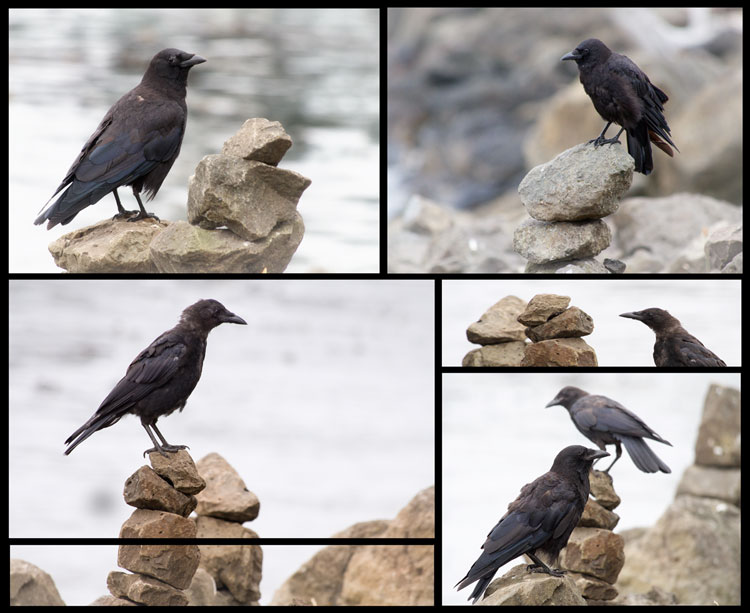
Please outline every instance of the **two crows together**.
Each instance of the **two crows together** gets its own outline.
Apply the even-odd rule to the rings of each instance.
[[[579,431],[597,445],[598,450],[576,445],[566,447],[556,456],[550,471],[523,487],[518,498],[509,505],[507,512],[492,529],[482,547],[483,551],[466,575],[455,586],[460,589],[477,582],[469,598],[476,602],[482,595],[499,568],[518,556],[528,555],[534,563],[528,567],[531,572],[542,572],[555,576],[562,576],[563,572],[548,567],[538,556],[543,554],[553,561],[564,547],[582,515],[590,493],[589,472],[597,459],[611,455],[606,450],[606,445],[616,445],[616,458],[604,472],[608,472],[620,457],[624,446],[637,468],[646,473],[662,472],[671,473],[670,469],[650,448],[643,439],[648,438],[671,446],[633,413],[617,402],[604,396],[592,395],[576,387],[566,386],[546,406],[562,405],[568,411],[572,421]]]

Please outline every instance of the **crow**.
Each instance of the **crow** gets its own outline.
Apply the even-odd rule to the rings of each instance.
[[[574,424],[581,433],[603,450],[607,444],[614,444],[616,448],[616,458],[604,472],[608,473],[622,454],[621,443],[624,445],[634,463],[641,471],[651,473],[659,471],[670,474],[670,468],[660,460],[642,439],[647,438],[672,446],[669,442],[663,439],[646,425],[642,420],[619,403],[604,396],[592,395],[576,387],[568,386],[561,389],[557,395],[546,407],[561,405],[567,409]]]
[[[223,323],[247,324],[243,319],[229,311],[217,300],[210,299],[199,301],[183,310],[178,324],[158,337],[132,361],[124,376],[102,402],[94,415],[64,442],[70,446],[64,452],[66,456],[77,446],[97,431],[115,424],[127,413],[138,415],[154,446],[143,454],[157,451],[166,457],[166,452],[174,452],[187,446],[168,444],[156,426],[157,418],[170,414],[177,409],[181,411],[200,378],[206,348],[207,336],[212,329]],[[157,433],[162,444],[158,443],[150,429]]]
[[[667,95],[660,89],[652,84],[646,74],[626,56],[613,52],[600,40],[592,38],[582,42],[571,52],[563,56],[560,61],[574,60],[578,67],[580,80],[600,116],[608,122],[599,136],[591,141],[595,146],[618,143],[620,134],[625,130],[627,136],[628,152],[635,159],[635,171],[648,175],[653,169],[651,142],[673,158],[673,152],[669,145],[679,151],[671,139],[671,132],[663,113],[663,105],[668,99]],[[603,138],[613,121],[622,127],[615,137],[608,139]]]
[[[590,492],[589,474],[594,460],[611,455],[605,451],[594,450],[575,445],[567,447],[558,453],[549,472],[523,487],[519,496],[508,507],[508,511],[493,528],[482,547],[483,551],[466,575],[455,585],[459,591],[477,580],[477,584],[469,597],[475,603],[481,596],[499,568],[518,556],[527,554],[535,563],[527,568],[532,572],[541,572],[560,577],[565,572],[549,568],[537,556],[542,552],[553,560],[565,545],[582,514]]]
[[[83,209],[97,202],[111,191],[114,195],[118,210],[117,219],[138,213],[127,221],[156,217],[145,210],[139,195],[144,188],[150,200],[155,196],[179,153],[186,125],[187,109],[185,100],[188,72],[192,66],[207,61],[202,57],[176,49],[165,49],[154,56],[140,83],[112,106],[87,142],[50,200],[68,185],[66,191],[34,220],[36,226],[48,220],[47,230],[58,224],[67,224]],[[141,211],[125,211],[116,190],[123,185],[131,186]]]
[[[641,311],[624,313],[619,317],[629,318],[641,321],[654,331],[656,335],[656,341],[653,354],[654,362],[657,367],[726,367],[726,363],[702,344],[698,339],[691,335],[681,326],[680,321],[665,310],[657,308],[649,308]]]

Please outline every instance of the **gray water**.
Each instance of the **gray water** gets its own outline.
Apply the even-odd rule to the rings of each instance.
[[[176,47],[201,55],[209,61],[192,69],[188,80],[188,123],[180,155],[149,209],[168,220],[186,219],[187,180],[203,156],[219,152],[224,142],[251,116],[280,121],[295,143],[278,166],[299,172],[313,181],[297,206],[306,223],[306,234],[287,271],[292,272],[374,272],[378,271],[379,161],[379,10],[361,9],[100,10],[16,9],[9,12],[9,217],[10,229],[9,266],[11,272],[58,272],[46,246],[62,234],[112,216],[117,211],[111,194],[79,214],[71,224],[47,230],[32,223],[110,106],[139,82],[152,56],[163,48]],[[125,208],[137,208],[130,188],[119,192]]]
[[[123,374],[131,360],[163,331],[174,326],[183,307],[212,296],[248,322],[247,326],[225,324],[211,332],[202,377],[183,411],[160,420],[159,428],[171,444],[187,444],[195,461],[213,451],[222,454],[261,501],[260,517],[246,525],[263,537],[327,537],[359,521],[393,518],[417,492],[434,483],[433,289],[432,281],[367,280],[154,281],[59,280],[10,282],[10,414],[9,531],[11,537],[115,537],[132,510],[122,499],[123,482],[146,462],[141,453],[152,444],[136,417],[129,416],[89,438],[69,456],[63,456],[63,441],[89,417]],[[49,571],[67,604],[87,604],[105,592],[106,573],[116,568],[116,548],[14,547],[13,553]],[[262,602],[267,604],[276,588],[319,548],[301,547],[264,547]]]

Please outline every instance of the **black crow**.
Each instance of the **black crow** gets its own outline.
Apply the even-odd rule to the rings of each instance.
[[[162,455],[187,447],[168,444],[156,426],[157,418],[171,414],[176,408],[181,411],[200,378],[206,348],[207,336],[212,329],[223,323],[247,324],[243,319],[229,311],[217,300],[209,299],[199,301],[185,309],[178,324],[158,337],[132,361],[124,376],[106,397],[93,416],[64,442],[70,446],[63,453],[68,454],[83,441],[97,431],[115,424],[127,413],[138,415],[155,447],[144,452],[159,451]],[[162,444],[158,443],[150,429],[157,433]]]
[[[657,367],[726,367],[726,363],[702,344],[698,339],[691,335],[681,326],[680,321],[665,310],[657,308],[649,308],[644,310],[636,312],[622,313],[620,317],[629,318],[641,321],[654,331],[656,335],[656,341],[653,354],[654,362]]]
[[[561,405],[567,409],[574,424],[581,433],[603,450],[607,444],[614,444],[616,448],[616,458],[604,472],[608,472],[621,456],[621,443],[624,445],[634,463],[641,471],[651,473],[659,471],[670,474],[670,468],[656,456],[642,438],[647,438],[672,446],[669,442],[663,439],[646,425],[642,420],[619,403],[605,396],[591,395],[576,387],[568,386],[563,388],[546,407]]]
[[[652,84],[646,74],[626,56],[613,52],[600,40],[592,38],[582,42],[571,52],[563,56],[561,60],[574,60],[578,65],[580,81],[601,117],[608,122],[599,136],[592,141],[596,146],[618,142],[623,129],[627,135],[628,152],[635,159],[635,171],[648,175],[653,169],[651,142],[669,155],[674,156],[669,144],[679,151],[671,139],[670,129],[663,114],[663,104],[669,99],[664,92]],[[604,135],[613,122],[622,126],[615,138],[605,139]]]
[[[469,598],[476,602],[482,595],[498,569],[516,557],[526,554],[535,562],[527,568],[532,572],[542,572],[559,577],[565,572],[549,568],[536,556],[542,553],[554,560],[565,545],[582,514],[590,492],[589,475],[594,460],[610,455],[605,451],[588,449],[582,446],[569,446],[558,453],[549,472],[523,487],[517,499],[508,505],[508,510],[491,531],[482,547],[483,551],[466,575],[455,585],[459,590],[476,581],[476,585]]]
[[[127,220],[132,221],[156,216],[146,212],[139,195],[142,190],[153,200],[179,153],[186,125],[187,109],[185,100],[188,72],[192,66],[207,61],[202,57],[176,49],[165,49],[154,56],[139,85],[126,94],[112,106],[89,139],[51,199],[67,186],[67,190],[33,221],[37,226],[48,220],[48,230],[58,224],[67,224],[83,209],[97,202],[111,191],[114,195],[120,217],[134,213],[123,208],[116,189],[124,185],[131,186],[141,212]]]

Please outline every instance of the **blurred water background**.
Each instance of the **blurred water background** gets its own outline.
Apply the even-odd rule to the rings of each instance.
[[[300,173],[313,180],[297,206],[307,226],[305,236],[287,271],[292,272],[377,272],[379,265],[379,11],[375,9],[100,9],[16,9],[9,11],[9,220],[10,226],[9,267],[11,272],[58,272],[46,246],[62,234],[112,216],[117,211],[111,194],[79,214],[71,224],[48,231],[31,223],[52,194],[110,106],[139,83],[151,58],[163,48],[175,47],[204,56],[208,61],[190,72],[187,97],[188,123],[180,155],[149,209],[166,220],[187,219],[187,181],[202,157],[217,152],[248,118],[262,117],[281,122],[294,142],[279,166]],[[129,187],[119,192],[125,208],[138,208]]]
[[[422,489],[434,483],[434,363],[433,281],[384,280],[74,280],[10,281],[9,533],[11,537],[115,537],[132,510],[122,499],[124,481],[147,461],[141,455],[151,444],[138,419],[131,416],[89,438],[69,456],[63,456],[63,440],[90,417],[136,355],[155,338],[176,323],[183,308],[202,298],[215,298],[248,322],[248,326],[222,325],[210,334],[202,378],[183,411],[161,419],[158,426],[171,444],[187,444],[196,462],[210,452],[221,453],[261,501],[260,517],[246,525],[263,537],[328,537],[356,522],[392,518]],[[34,562],[52,575],[66,604],[87,604],[106,592],[105,575],[116,568],[116,547],[12,547],[12,555]],[[268,604],[276,588],[320,547],[264,547],[262,603]]]
[[[621,313],[656,307],[665,309],[680,320],[683,326],[730,366],[741,366],[741,282],[737,280],[718,279],[714,280],[584,280],[569,277],[562,280],[446,280],[442,282],[442,362],[444,366],[460,366],[463,355],[480,346],[468,342],[465,329],[490,307],[506,296],[514,295],[526,301],[539,293],[561,294],[571,297],[570,306],[577,306],[593,318],[595,331],[583,339],[596,350],[599,366],[654,367],[653,357],[654,333],[641,322],[619,317]]]
[[[656,432],[671,443],[672,447],[650,441],[646,444],[672,469],[671,473],[645,474],[636,468],[625,450],[612,471],[614,487],[623,502],[613,511],[621,517],[615,532],[640,526],[649,527],[660,517],[673,499],[684,470],[693,463],[695,442],[706,393],[711,383],[740,388],[740,373],[640,373],[636,374],[584,373],[546,373],[532,374],[457,373],[443,375],[442,471],[443,475],[443,603],[464,605],[471,589],[457,592],[453,587],[463,576],[479,555],[486,536],[519,494],[521,487],[548,471],[557,453],[567,445],[577,444],[594,447],[593,443],[578,432],[564,407],[544,408],[563,386],[570,385],[615,399],[637,415]],[[501,576],[523,560],[519,558],[501,568],[496,576]],[[614,446],[609,446],[612,457],[602,458],[604,470],[615,457]]]

